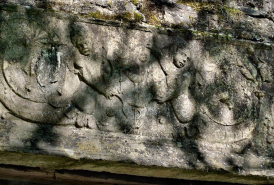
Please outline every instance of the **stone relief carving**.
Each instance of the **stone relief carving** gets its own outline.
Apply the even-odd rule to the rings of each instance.
[[[216,55],[199,48],[201,44],[196,41],[189,42],[184,39],[156,33],[144,33],[135,30],[126,31],[121,28],[103,28],[99,26],[80,22],[66,23],[66,31],[53,33],[46,28],[33,21],[11,19],[1,24],[1,38],[6,47],[1,52],[1,84],[0,101],[10,113],[23,120],[38,123],[58,125],[76,125],[79,129],[84,127],[96,130],[130,134],[159,135],[169,137],[176,132],[183,136],[215,142],[235,142],[251,139],[254,131],[258,126],[258,121],[260,117],[264,102],[268,100],[270,92],[265,92],[271,85],[273,76],[270,61],[265,53],[250,47],[245,49],[244,56],[240,55],[235,46],[228,46]],[[271,124],[267,122],[267,134],[271,136]],[[20,31],[11,31],[16,27],[21,27]],[[14,32],[12,37],[9,32]],[[7,119],[4,114],[2,118]]]
[[[44,30],[40,29],[32,32],[24,33],[23,34],[22,38],[18,38],[18,42],[19,42],[16,49],[23,53],[14,53],[6,54],[3,63],[3,71],[6,81],[13,91],[21,97],[27,99],[31,101],[45,103],[52,92],[57,90],[62,85],[64,77],[64,66],[65,65],[61,64],[60,57],[56,46],[49,40],[48,36],[49,34]],[[26,40],[30,39],[29,43],[25,46],[22,45],[25,43],[20,43],[19,39]]]
[[[113,117],[122,107],[115,107],[120,104],[119,99],[115,98],[110,98],[116,94],[111,82],[114,75],[113,67],[111,63],[107,58],[107,52],[103,46],[100,48],[98,52],[94,52],[92,45],[92,41],[87,28],[84,24],[72,24],[70,33],[71,37],[71,41],[74,46],[77,50],[74,54],[75,57],[73,62],[75,74],[77,74],[81,83],[79,90],[74,94],[73,103],[77,108],[84,113],[79,116],[84,118],[78,118],[77,123],[76,121],[77,126],[82,127],[86,126],[90,128],[96,128],[98,124],[97,119],[93,116],[98,116],[101,122],[107,122],[106,117]],[[104,112],[100,115],[96,114],[96,112]],[[90,118],[86,121],[86,113]],[[100,102],[104,107],[100,106]],[[85,119],[85,123],[81,120]],[[101,93],[104,97],[100,96]],[[97,111],[99,109],[101,111]]]
[[[64,84],[65,65],[60,62],[60,54],[57,50],[58,46],[58,42],[54,36],[38,26],[36,22],[29,23],[27,20],[22,18],[13,20],[13,21],[4,23],[5,29],[2,30],[2,40],[4,36],[5,48],[1,56],[1,84],[2,92],[1,99],[4,105],[13,113],[19,117],[28,120],[38,122],[49,122],[56,123],[60,114],[57,109],[52,115],[50,111],[54,111],[54,108],[47,103],[53,94],[57,93]]]
[[[265,82],[269,83],[272,82],[272,75],[270,66],[261,58],[263,56],[258,56],[256,55],[253,47],[251,46],[247,48],[247,55],[243,57],[243,62],[239,62],[240,70],[240,71],[246,79],[250,80],[256,83],[260,82],[261,83]]]
[[[242,58],[237,54],[238,49],[231,46],[225,46],[225,50],[218,51],[217,55],[219,60],[217,62],[213,54],[204,56],[204,62],[197,67],[196,73],[195,78],[196,76],[195,100],[199,102],[197,105],[199,118],[195,121],[199,131],[199,136],[204,139],[222,143],[243,143],[252,139],[252,135],[257,126],[257,122],[260,106],[259,101],[255,94],[258,88],[251,83],[255,82],[247,78],[247,75],[243,74],[243,66],[239,66],[237,61]],[[250,77],[252,76],[248,69]]]
[[[124,132],[133,132],[139,129],[139,125],[147,115],[147,106],[152,101],[157,101],[163,103],[170,100],[173,100],[171,104],[178,118],[181,122],[190,122],[194,113],[194,104],[189,98],[188,87],[191,80],[191,75],[188,71],[189,67],[184,67],[190,65],[189,57],[182,51],[176,51],[175,56],[171,55],[167,58],[162,58],[157,61],[148,48],[140,48],[141,52],[136,58],[127,54],[116,54],[116,58],[112,61],[107,58],[108,52],[104,47],[98,48],[99,52],[93,53],[91,41],[86,27],[78,23],[71,26],[71,40],[73,44],[78,50],[75,55],[75,60],[74,64],[75,70],[81,80],[87,85],[91,87],[100,94],[104,95],[106,99],[102,99],[104,105],[114,101],[122,107],[115,107],[109,106],[106,115],[102,115],[100,119],[105,116],[111,117],[114,116],[120,120],[120,126]],[[89,114],[93,114],[92,111],[96,110],[95,101],[90,98],[85,104],[81,99],[76,97],[73,102],[82,111]],[[166,60],[165,67],[161,66],[162,60]],[[188,111],[185,111],[184,106],[188,106]],[[104,125],[105,120],[100,122]],[[95,94],[90,97],[96,97]],[[184,103],[183,107],[180,102]],[[165,74],[168,74],[167,78]]]

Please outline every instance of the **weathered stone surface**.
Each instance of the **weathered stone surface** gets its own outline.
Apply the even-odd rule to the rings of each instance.
[[[115,172],[110,166],[112,161],[138,164],[140,169],[149,166],[168,167],[165,172],[156,172],[147,176],[196,180],[211,180],[255,184],[273,182],[273,144],[274,140],[273,111],[273,36],[274,22],[267,16],[274,12],[259,4],[242,4],[236,1],[231,9],[232,4],[214,1],[196,5],[173,1],[158,3],[154,1],[137,2],[131,1],[126,4],[122,1],[81,1],[9,1],[17,4],[1,3],[0,19],[0,149],[4,155],[9,152],[24,153],[28,156],[38,154],[67,157],[73,164],[63,167],[59,162],[54,166],[39,162],[40,158],[32,164],[26,161],[11,160],[13,156],[1,157],[0,163],[54,169],[87,170],[100,171],[100,169],[91,165],[92,160],[108,160],[110,164],[102,167],[103,171],[133,175],[145,175],[140,171],[117,167]],[[156,26],[149,25],[148,14],[143,11],[145,19],[137,19],[136,13],[141,5],[156,9]],[[105,10],[113,17],[101,17],[87,16],[90,7]],[[166,172],[174,168],[192,172],[194,176]],[[209,170],[213,173],[213,177],[196,175]],[[86,164],[76,165],[79,159],[87,159]],[[219,173],[220,169],[226,171],[227,179]],[[128,11],[135,16],[134,20],[128,17]],[[53,12],[54,9],[60,11],[61,4],[65,9],[61,12]],[[77,6],[83,9],[68,10]],[[248,5],[248,11],[240,12]],[[252,175],[257,175],[262,177],[253,179]],[[124,3],[123,6],[114,3]],[[79,14],[73,15],[74,10]]]
[[[188,6],[181,4],[177,4],[175,5],[170,7],[166,6],[164,9],[164,21],[168,24],[181,24],[183,23],[187,25],[187,24],[191,24],[194,19],[197,19],[198,16],[197,11],[196,11],[192,8]]]

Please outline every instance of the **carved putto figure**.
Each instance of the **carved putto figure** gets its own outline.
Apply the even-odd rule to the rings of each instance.
[[[189,91],[189,87],[192,81],[192,62],[190,58],[190,54],[189,50],[179,47],[175,45],[171,49],[161,53],[159,60],[159,65],[160,65],[164,75],[158,79],[154,79],[155,83],[155,89],[154,87],[155,94],[155,98],[157,101],[162,103],[171,100],[171,104],[174,112],[178,120],[183,123],[190,122],[193,118],[195,114],[195,104],[194,100]],[[157,70],[155,73],[159,73]]]
[[[178,47],[170,54],[168,49],[168,55],[163,55],[160,58],[152,57],[151,49],[144,46],[140,47],[141,54],[136,57],[128,53],[118,56],[112,61],[108,59],[108,52],[103,46],[95,48],[93,43],[91,34],[88,27],[82,23],[74,23],[71,27],[71,41],[76,49],[74,62],[75,70],[81,80],[87,85],[91,87],[95,90],[89,97],[85,103],[78,97],[83,97],[87,96],[86,91],[77,91],[73,100],[74,104],[82,111],[88,114],[95,114],[96,104],[98,97],[97,93],[104,95],[109,100],[101,99],[100,101],[105,102],[99,104],[111,104],[107,109],[112,110],[112,115],[121,122],[120,125],[125,128],[125,132],[129,133],[137,129],[147,114],[147,107],[150,102],[155,100],[160,103],[164,103],[170,101],[177,119],[181,122],[189,122],[193,119],[195,112],[195,103],[189,92],[188,88],[191,82],[191,68],[190,53],[186,50],[181,49]],[[111,102],[115,102],[121,105],[121,107],[114,106]],[[105,121],[104,115],[100,115],[100,119]]]
[[[75,53],[75,59],[74,64],[81,78],[89,85],[95,88],[98,92],[104,94],[108,99],[112,94],[110,84],[110,79],[113,74],[113,68],[111,64],[107,59],[106,55],[107,55],[106,51],[103,47],[101,48],[96,48],[98,52],[95,52],[95,48],[92,47],[92,41],[87,26],[83,24],[78,23],[71,26],[71,39],[72,43],[78,50],[80,54]]]
[[[109,125],[110,118],[117,114],[117,112],[121,112],[121,101],[116,97],[112,97],[116,94],[115,91],[115,87],[112,82],[113,78],[113,67],[111,63],[107,58],[107,52],[103,46],[100,48],[93,48],[92,38],[89,30],[87,26],[83,24],[79,23],[74,23],[71,27],[70,35],[72,43],[77,50],[74,53],[74,59],[73,63],[75,68],[75,72],[79,77],[80,81],[82,81],[78,89],[74,94],[73,99],[73,103],[78,109],[85,114],[79,114],[79,121],[75,123],[80,127],[86,126],[90,128],[95,128],[94,123],[98,124],[102,126],[107,123]],[[88,115],[93,118],[90,118],[87,122],[86,115]],[[83,123],[83,119],[85,120]]]
[[[84,23],[76,22],[69,25],[70,43],[56,44],[49,38],[50,34],[43,30],[40,31],[41,43],[37,38],[35,43],[23,47],[29,48],[29,58],[25,57],[20,64],[14,63],[8,59],[8,48],[2,63],[2,69],[4,77],[3,86],[8,87],[14,92],[14,98],[24,105],[30,104],[36,107],[42,107],[37,112],[26,109],[19,111],[12,107],[8,108],[19,117],[36,122],[65,124],[74,124],[78,127],[85,127],[107,131],[130,133],[135,133],[141,126],[143,130],[148,127],[148,120],[153,119],[158,120],[158,112],[151,115],[151,107],[156,105],[163,112],[170,108],[171,112],[167,113],[161,113],[161,124],[165,123],[162,118],[172,116],[176,123],[183,123],[191,125],[193,120],[197,113],[197,104],[192,93],[195,68],[191,51],[187,45],[171,43],[162,48],[157,48],[150,40],[146,43],[135,43],[129,40],[131,46],[127,47],[124,41],[111,42],[111,38],[99,41],[93,30],[92,26]],[[222,93],[217,101],[223,104],[222,110],[232,113],[233,105],[228,93]],[[265,74],[267,64],[259,56],[257,63],[252,60],[252,65],[257,73],[254,78],[258,79],[258,75]],[[120,45],[122,51],[111,51],[110,43]],[[260,77],[263,82],[271,81],[269,75]],[[13,103],[7,103],[8,97],[2,100],[7,106]],[[243,69],[247,67],[249,63],[245,63],[239,68]],[[15,78],[14,74],[23,76],[23,78]],[[38,87],[39,92],[34,96],[36,91],[34,87]],[[220,121],[217,115],[216,122]],[[215,116],[210,116],[212,121]]]

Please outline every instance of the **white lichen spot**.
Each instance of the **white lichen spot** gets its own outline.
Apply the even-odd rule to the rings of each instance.
[[[70,149],[64,149],[65,153],[69,155],[71,157],[75,156],[74,155],[74,151]]]

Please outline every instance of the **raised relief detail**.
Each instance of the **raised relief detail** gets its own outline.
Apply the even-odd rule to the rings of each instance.
[[[1,60],[1,102],[15,115],[28,121],[55,124],[59,122],[63,114],[67,109],[67,105],[62,107],[54,107],[49,103],[52,96],[55,96],[62,93],[61,90],[65,84],[66,68],[65,63],[62,63],[59,50],[60,43],[58,39],[57,35],[50,33],[40,25],[34,21],[30,23],[26,20],[22,18],[7,21],[4,25],[1,36],[5,39],[6,43]]]
[[[197,116],[193,124],[197,125],[199,132],[198,136],[204,140],[220,143],[235,143],[242,144],[249,141],[252,138],[257,126],[256,119],[258,119],[260,110],[260,102],[254,92],[257,91],[257,87],[254,83],[250,83],[252,79],[257,80],[258,74],[254,64],[249,68],[247,69],[248,64],[240,66],[240,72],[238,63],[242,58],[238,57],[242,54],[237,52],[237,48],[230,46],[226,46],[227,48],[222,51],[218,51],[218,60],[209,55],[204,57],[204,61],[197,66],[196,75],[195,92],[194,96],[196,101]],[[249,72],[244,75],[242,70],[243,68]],[[232,55],[228,58],[228,51],[231,50]],[[247,75],[249,75],[249,79],[247,79]]]
[[[126,134],[152,135],[159,137],[183,137],[195,139],[201,138],[211,142],[235,142],[250,139],[257,125],[254,120],[260,119],[261,106],[269,95],[262,88],[270,88],[272,80],[272,69],[265,53],[256,52],[250,48],[244,56],[229,54],[231,60],[226,58],[227,54],[224,50],[217,56],[211,56],[205,51],[201,51],[196,41],[188,43],[184,38],[167,35],[113,27],[106,27],[80,22],[67,22],[64,29],[56,28],[54,32],[33,21],[11,19],[2,24],[1,31],[1,39],[7,44],[1,53],[0,100],[6,110],[0,112],[2,119],[6,119],[8,112],[22,120],[30,122],[58,125],[74,125],[81,130],[87,128],[107,132],[120,132]],[[212,130],[216,131],[215,135],[211,135]],[[14,30],[13,36],[8,35]],[[21,27],[20,31],[14,27]],[[238,82],[237,79],[245,79]]]
[[[175,115],[180,122],[190,122],[193,118],[195,114],[195,102],[189,92],[189,88],[191,81],[191,63],[189,50],[184,50],[178,47],[169,55],[158,58],[151,52],[151,48],[132,44],[135,48],[130,48],[124,53],[116,53],[114,58],[109,59],[110,52],[106,49],[108,45],[103,43],[101,47],[93,48],[94,44],[88,31],[89,28],[85,24],[75,23],[71,26],[71,43],[79,50],[75,52],[75,59],[74,63],[75,71],[78,75],[81,81],[83,90],[78,91],[74,94],[73,103],[77,108],[86,114],[94,115],[98,122],[98,127],[103,130],[107,130],[114,131],[120,128],[124,133],[138,133],[139,128],[144,125],[148,116],[148,106],[150,102],[155,101],[162,103],[170,101]],[[86,125],[76,122],[77,126],[81,127]],[[131,49],[137,52],[131,54]],[[100,108],[100,114],[98,114],[98,108]],[[107,121],[111,119],[115,122]],[[90,91],[89,97],[87,92]],[[112,129],[109,124],[112,124]]]
[[[245,78],[252,81],[257,83],[260,82],[265,82],[269,83],[272,82],[272,74],[270,66],[262,59],[262,56],[257,56],[257,54],[255,52],[254,47],[251,46],[247,48],[247,53],[243,59],[243,62],[239,62],[240,71]]]

